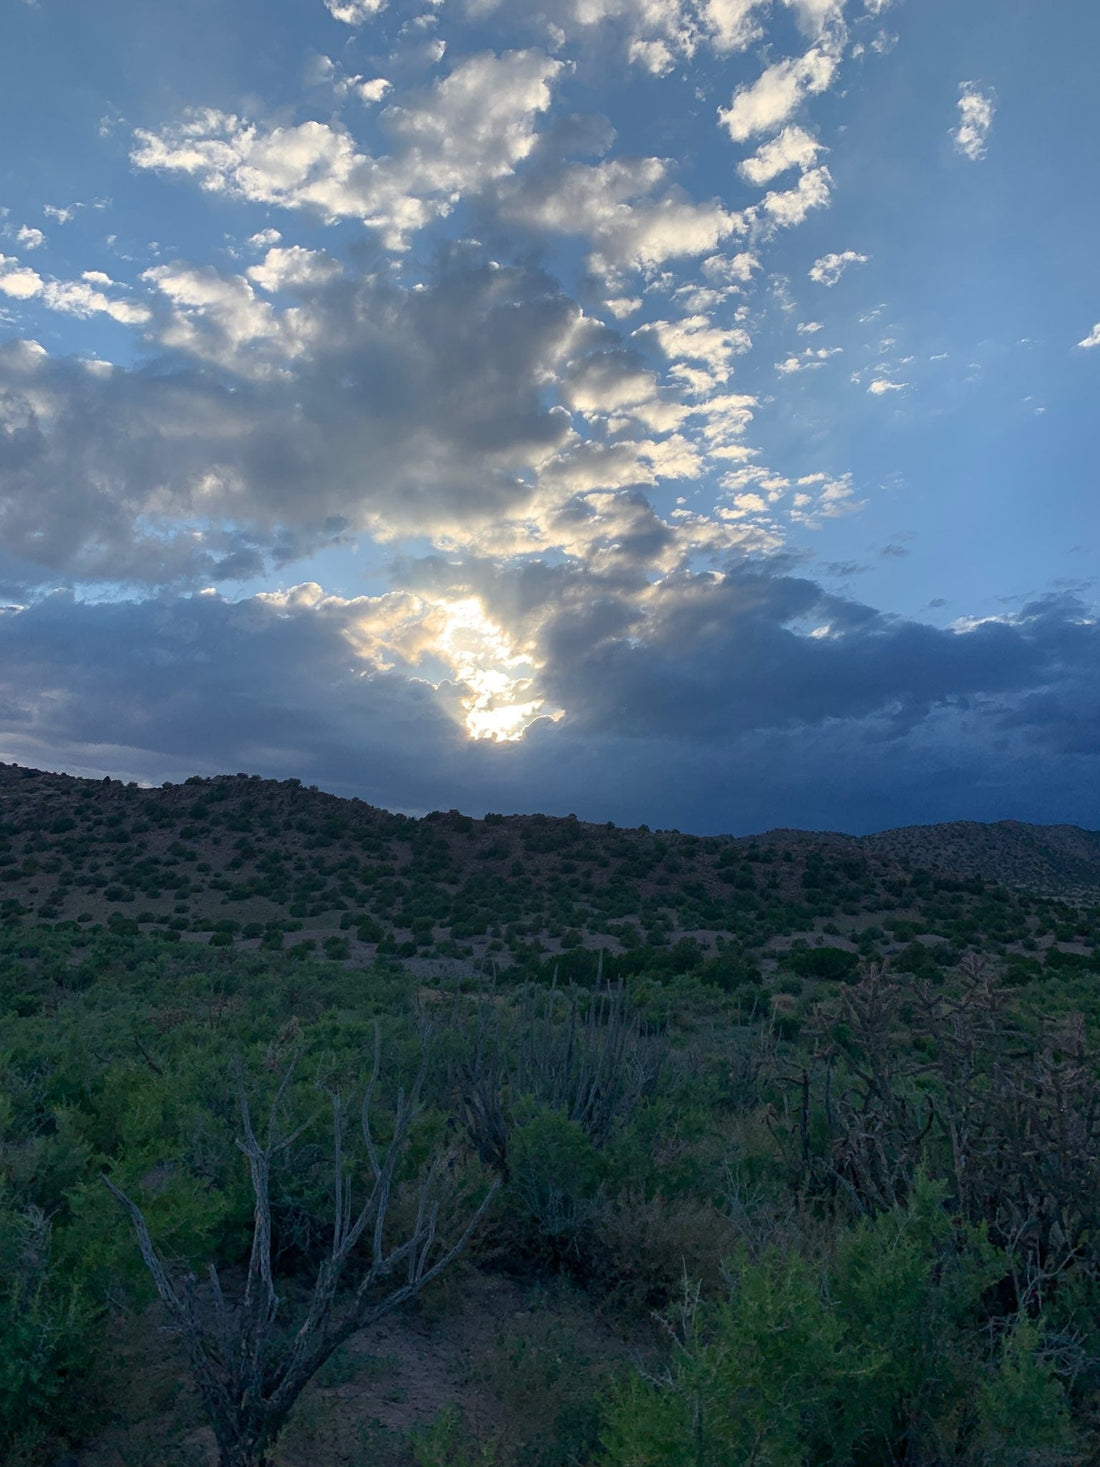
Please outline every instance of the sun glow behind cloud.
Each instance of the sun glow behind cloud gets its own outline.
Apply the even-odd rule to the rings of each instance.
[[[518,741],[536,720],[547,716],[556,721],[564,717],[564,710],[550,708],[536,690],[537,667],[530,652],[518,649],[504,630],[487,615],[478,600],[472,597],[440,605],[439,631],[432,651],[449,665],[462,689],[458,699],[466,732],[471,739],[504,742]]]

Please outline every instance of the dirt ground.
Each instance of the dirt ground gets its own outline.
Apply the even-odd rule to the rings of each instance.
[[[646,1321],[628,1339],[565,1285],[531,1285],[469,1268],[439,1283],[421,1301],[355,1338],[334,1355],[300,1399],[272,1459],[282,1467],[414,1467],[413,1437],[455,1407],[473,1453],[493,1448],[491,1461],[522,1462],[522,1440],[540,1424],[552,1431],[557,1397],[572,1366],[624,1367],[643,1354],[652,1337]],[[105,1360],[103,1389],[108,1392],[112,1421],[93,1441],[65,1460],[65,1467],[218,1467],[214,1436],[204,1422],[179,1343],[164,1329],[161,1309],[157,1306],[120,1320],[110,1360]]]

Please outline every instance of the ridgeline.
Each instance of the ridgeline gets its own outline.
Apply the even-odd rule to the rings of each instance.
[[[741,967],[771,968],[786,950],[821,946],[854,956],[889,956],[905,965],[949,964],[975,946],[1024,964],[1077,959],[1100,938],[1100,834],[1075,827],[963,822],[898,829],[864,837],[776,829],[755,837],[698,837],[670,830],[623,829],[570,817],[489,814],[480,821],[450,809],[415,819],[301,786],[238,773],[154,788],[56,774],[0,765],[0,913],[6,921],[61,922],[230,947],[287,948],[357,962],[395,958],[425,975],[486,966],[525,971],[550,963],[571,977],[587,973],[601,948],[607,961],[644,950],[682,969],[716,963],[733,980]]]

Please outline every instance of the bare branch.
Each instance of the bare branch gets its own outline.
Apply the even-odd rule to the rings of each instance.
[[[304,1386],[340,1344],[411,1298],[455,1260],[483,1218],[500,1184],[494,1181],[470,1216],[457,1241],[437,1253],[438,1203],[434,1195],[441,1159],[435,1155],[421,1180],[415,1220],[407,1236],[386,1249],[386,1228],[396,1172],[417,1116],[426,1063],[423,1058],[410,1092],[398,1092],[391,1139],[383,1148],[374,1138],[370,1113],[381,1069],[381,1040],[376,1029],[374,1061],[361,1112],[364,1148],[372,1185],[353,1219],[352,1186],[345,1160],[344,1110],[333,1091],[332,1237],[304,1313],[296,1329],[276,1326],[280,1303],[274,1284],[270,1184],[271,1162],[303,1129],[282,1134],[278,1117],[293,1077],[297,1055],[282,1078],[268,1115],[263,1146],[257,1138],[242,1076],[237,1074],[238,1102],[243,1135],[236,1143],[247,1160],[254,1197],[253,1235],[244,1294],[236,1308],[226,1302],[216,1268],[209,1266],[211,1325],[204,1324],[193,1277],[186,1282],[182,1297],[154,1244],[142,1210],[106,1176],[104,1182],[131,1219],[142,1257],[163,1302],[188,1349],[192,1370],[217,1441],[221,1467],[263,1467],[266,1448],[276,1439]],[[370,1230],[371,1259],[357,1279],[346,1280],[357,1245]],[[403,1282],[392,1282],[399,1269]]]

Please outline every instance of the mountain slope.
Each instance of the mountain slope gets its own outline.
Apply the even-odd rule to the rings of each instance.
[[[918,936],[939,937],[954,951],[979,941],[1029,952],[1091,939],[1093,917],[1071,904],[1100,897],[1100,835],[1071,827],[955,823],[861,836],[775,830],[754,838],[697,837],[672,831],[630,830],[541,815],[468,817],[451,810],[413,819],[301,786],[240,774],[150,789],[0,765],[0,916],[144,927],[219,945],[322,946],[330,955],[364,959],[381,954],[419,962],[578,963],[585,951],[680,950],[682,965],[725,951],[730,961],[767,959],[795,941],[895,953]]]

